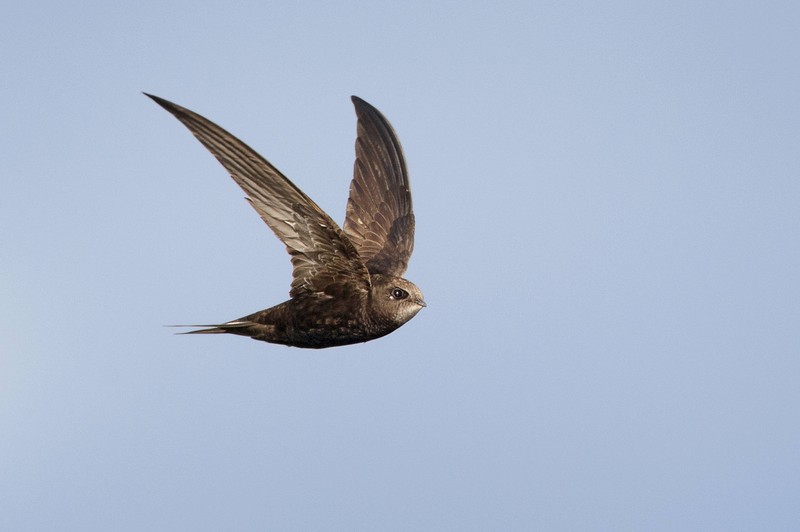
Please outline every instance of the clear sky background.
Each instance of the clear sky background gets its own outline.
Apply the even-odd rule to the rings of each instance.
[[[800,526],[800,65],[800,6],[797,2],[171,2],[11,2],[0,17],[0,169],[0,530],[14,530],[798,530]],[[177,336],[163,324],[223,322],[285,300],[290,282],[289,257],[223,169],[175,119],[140,93],[153,93],[200,112],[254,146],[341,223],[352,171],[355,116],[348,96],[354,93],[378,107],[392,121],[407,152],[417,217],[416,249],[407,276],[422,288],[429,307],[387,338],[355,346],[312,352],[227,336]]]

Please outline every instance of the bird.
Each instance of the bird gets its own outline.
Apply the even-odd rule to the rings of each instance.
[[[209,334],[228,333],[266,342],[301,348],[319,349],[365,342],[385,336],[411,320],[426,304],[421,289],[403,277],[413,250],[415,223],[409,178],[404,154],[394,129],[382,113],[361,98],[351,96],[357,118],[354,175],[351,181],[343,227],[338,226],[318,205],[268,161],[243,142],[213,122],[190,110],[152,94],[144,93],[181,122],[209,150],[246,194],[246,199],[266,224],[285,245],[293,267],[289,299],[271,307],[222,324],[184,326],[202,328],[181,334]]]

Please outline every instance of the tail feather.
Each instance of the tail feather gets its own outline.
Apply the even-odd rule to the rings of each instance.
[[[239,329],[249,327],[256,324],[249,321],[231,321],[223,324],[213,325],[169,325],[166,327],[201,327],[201,329],[190,331],[175,333],[180,335],[189,334],[211,334],[234,333]]]
[[[208,328],[190,331],[179,332],[175,334],[183,335],[194,334],[212,334],[227,333],[227,330],[217,327],[211,327],[213,328]]]

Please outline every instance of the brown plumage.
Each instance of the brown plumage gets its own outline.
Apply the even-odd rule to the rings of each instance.
[[[247,195],[248,201],[287,248],[293,267],[290,299],[275,306],[235,320],[189,333],[231,333],[269,342],[307,348],[322,348],[368,341],[390,333],[414,317],[425,304],[421,291],[411,282],[402,278],[413,250],[414,218],[408,177],[402,149],[390,124],[377,109],[357,97],[352,97],[357,116],[356,160],[343,230],[315,203],[265,159],[228,132],[196,113],[148,93],[153,100],[180,120],[226,169]]]

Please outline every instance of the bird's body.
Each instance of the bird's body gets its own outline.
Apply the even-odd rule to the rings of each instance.
[[[182,122],[211,151],[248,195],[247,199],[277,236],[286,244],[294,269],[289,301],[238,319],[190,333],[230,333],[268,342],[306,348],[322,348],[364,342],[389,334],[412,318],[425,304],[421,291],[412,283],[402,277],[413,249],[414,220],[408,179],[402,150],[389,123],[376,109],[360,99],[353,97],[358,119],[355,172],[351,185],[344,230],[271,164],[235,137],[196,113],[160,98],[148,95]]]
[[[369,341],[391,333],[413,316],[387,314],[383,310],[390,310],[393,305],[383,305],[381,301],[383,293],[401,283],[402,279],[373,279],[375,296],[369,293],[354,294],[347,298],[316,295],[295,297],[275,306],[227,323],[193,332],[198,333],[228,333],[242,335],[268,342],[306,348],[321,348]],[[409,309],[415,314],[421,306]]]

